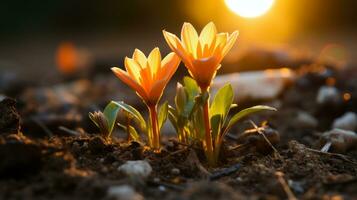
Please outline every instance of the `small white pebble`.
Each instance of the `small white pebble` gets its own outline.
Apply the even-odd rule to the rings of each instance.
[[[318,102],[316,103],[322,104],[329,103],[336,104],[340,102],[341,98],[338,90],[337,89],[337,88],[329,86],[323,86],[319,89],[316,100]]]
[[[180,170],[178,168],[174,168],[171,170],[171,174],[175,175],[179,175],[180,174]]]
[[[159,191],[163,192],[166,191],[166,187],[161,185],[158,187]]]
[[[109,198],[113,198],[116,200],[142,200],[144,199],[140,194],[136,193],[134,189],[131,186],[127,185],[122,185],[118,186],[112,186],[108,188],[107,195]]]
[[[146,178],[151,174],[152,170],[152,168],[150,164],[145,160],[138,160],[134,161],[128,161],[122,165],[118,167],[118,170],[126,175],[130,177],[135,177]]]

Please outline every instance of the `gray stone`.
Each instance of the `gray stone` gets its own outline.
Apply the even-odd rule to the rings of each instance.
[[[313,117],[313,116],[308,113],[301,111],[297,113],[296,120],[296,125],[301,128],[316,128],[318,124],[318,123],[317,119]]]
[[[118,167],[118,170],[126,175],[130,177],[135,177],[146,178],[151,174],[152,170],[152,168],[150,164],[145,160],[138,160],[134,161],[128,161],[122,165]]]
[[[337,88],[329,86],[323,86],[319,89],[316,100],[318,104],[338,104],[341,100],[341,98],[338,90],[337,89]]]
[[[347,112],[342,116],[334,120],[332,127],[333,128],[339,128],[341,129],[353,131],[356,130],[357,126],[357,117],[356,113],[352,112]]]
[[[144,198],[134,190],[134,188],[128,185],[120,185],[118,186],[112,186],[108,188],[107,195],[109,198],[117,200],[143,200]]]

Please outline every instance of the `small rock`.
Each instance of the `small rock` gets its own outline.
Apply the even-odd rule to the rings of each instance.
[[[337,88],[329,86],[323,86],[319,89],[316,100],[318,104],[337,104],[342,101],[338,90],[337,89]]]
[[[166,191],[166,187],[161,185],[158,187],[158,189],[159,191],[164,192]]]
[[[5,95],[0,94],[0,101],[4,100],[6,97]]]
[[[313,117],[313,116],[308,113],[301,111],[299,112],[298,112],[297,116],[295,122],[296,120],[296,125],[300,128],[316,128],[318,124],[318,123],[317,119]]]
[[[144,179],[148,177],[151,173],[152,172],[152,168],[150,164],[145,160],[137,160],[135,161],[128,161],[122,165],[118,167],[118,170],[126,175],[130,177],[139,177]]]
[[[20,117],[15,108],[16,102],[15,100],[8,98],[6,98],[0,102],[0,134],[7,134],[5,135],[11,134],[15,134],[19,132],[20,130]]]
[[[171,174],[174,175],[179,175],[180,174],[180,170],[178,168],[175,168],[171,169]]]
[[[352,112],[347,112],[342,116],[334,120],[332,127],[332,128],[336,128],[353,131],[356,130],[357,126],[357,117],[356,113]]]
[[[321,145],[325,145],[327,142],[331,142],[331,147],[333,147],[329,150],[333,152],[343,153],[350,149],[355,148],[357,147],[357,135],[355,132],[346,130],[338,129],[334,129],[329,131],[322,134],[321,139]]]
[[[143,200],[144,198],[134,190],[131,186],[127,185],[121,185],[119,186],[112,186],[108,188],[107,195],[110,199],[121,200]]]
[[[220,75],[215,78],[212,88],[213,93],[217,92],[219,88],[223,87],[227,82],[230,82],[233,88],[235,94],[235,100],[239,102],[250,99],[255,100],[262,100],[273,99],[279,95],[284,89],[289,84],[294,81],[295,75],[293,71],[289,69],[285,68],[279,69],[272,69],[261,71],[234,73],[224,75]]]

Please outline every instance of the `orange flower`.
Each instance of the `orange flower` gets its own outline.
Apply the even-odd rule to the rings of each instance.
[[[228,33],[218,33],[213,22],[210,22],[204,27],[199,36],[198,35],[194,27],[189,23],[184,23],[181,33],[181,40],[175,35],[164,30],[163,33],[166,40],[171,49],[179,56],[180,56],[192,77],[196,80],[201,89],[207,90],[221,65],[220,64],[223,58],[233,46],[238,36],[238,31],[233,32],[230,36]]]
[[[162,61],[159,48],[154,48],[151,52],[147,58],[141,50],[135,49],[132,58],[125,57],[125,64],[126,71],[123,70],[116,67],[111,68],[115,75],[134,90],[136,91],[138,95],[142,98],[147,105],[156,105],[161,97],[164,89],[170,79],[175,72],[180,62],[180,58],[174,53],[169,53]]]

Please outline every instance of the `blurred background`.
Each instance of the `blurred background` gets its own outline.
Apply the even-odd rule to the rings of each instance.
[[[351,0],[253,0],[169,0],[154,0],[150,1],[140,0],[106,0],[102,1],[84,0],[73,1],[69,0],[34,1],[15,0],[0,2],[0,72],[9,69],[32,79],[42,77],[44,73],[50,73],[57,69],[59,52],[76,52],[80,58],[78,62],[89,62],[105,71],[112,66],[123,65],[123,57],[132,53],[134,48],[142,49],[146,53],[155,46],[160,47],[165,54],[169,51],[162,35],[163,28],[179,35],[183,22],[190,22],[200,30],[206,24],[210,21],[215,22],[219,31],[227,31],[240,30],[240,36],[238,42],[225,60],[226,66],[222,72],[229,72],[245,70],[256,68],[281,67],[289,63],[283,61],[287,59],[316,58],[331,58],[340,64],[355,63],[357,48],[356,31],[357,17],[356,13],[357,1]],[[244,58],[257,56],[267,58],[259,63],[245,62]],[[249,2],[258,3],[252,7]]]

